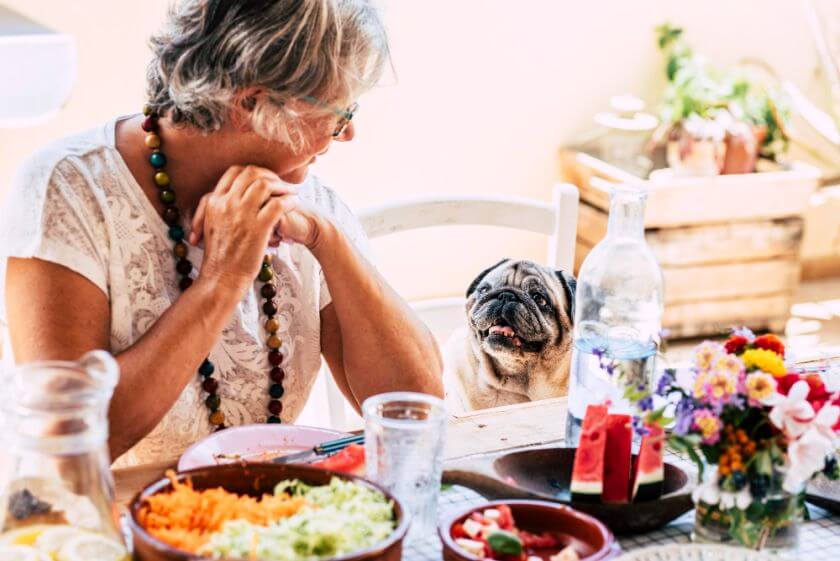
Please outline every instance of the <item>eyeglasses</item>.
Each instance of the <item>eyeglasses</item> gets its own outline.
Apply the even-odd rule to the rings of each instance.
[[[337,138],[343,134],[352,120],[355,113],[358,109],[359,105],[357,101],[345,109],[338,109],[317,98],[310,96],[303,96],[302,99],[310,103],[329,110],[340,117],[332,135],[333,138]]]

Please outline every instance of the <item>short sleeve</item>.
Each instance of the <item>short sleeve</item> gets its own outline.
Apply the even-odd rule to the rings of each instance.
[[[89,182],[89,176],[67,158],[54,163],[39,161],[37,155],[22,167],[13,183],[0,213],[0,238],[3,242],[0,254],[3,269],[9,257],[41,259],[61,265],[87,278],[107,295],[109,291],[108,280],[108,267],[109,239],[105,219],[106,198]],[[0,283],[5,281],[5,269],[3,274]]]
[[[328,213],[331,218],[347,237],[361,255],[371,263],[375,263],[375,257],[369,240],[359,220],[347,206],[336,194],[332,189],[321,184],[317,178],[312,178],[312,195],[315,203]],[[321,311],[330,304],[332,300],[328,285],[321,269],[320,274],[320,287],[319,304]]]

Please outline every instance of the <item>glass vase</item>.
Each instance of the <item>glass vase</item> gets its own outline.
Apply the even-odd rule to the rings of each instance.
[[[736,507],[724,509],[718,504],[708,504],[700,500],[696,502],[695,520],[692,536],[694,542],[733,545],[774,553],[782,559],[797,559],[799,530],[805,509],[805,496],[804,489],[797,493],[790,493],[781,488],[782,476],[773,475],[765,494],[759,498],[753,496],[748,507],[742,510]]]

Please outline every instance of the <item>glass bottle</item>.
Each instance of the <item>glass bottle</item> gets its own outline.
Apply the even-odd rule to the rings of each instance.
[[[103,350],[86,354],[79,362],[46,361],[20,365],[4,383],[8,397],[4,399],[3,458],[0,462],[0,553],[16,559],[80,561],[84,560],[121,561],[128,558],[119,524],[119,513],[114,500],[114,487],[107,446],[108,426],[107,417],[108,405],[118,378],[117,362]]]
[[[612,186],[607,236],[595,246],[585,259],[578,274],[575,306],[574,341],[569,387],[566,446],[577,447],[582,420],[589,404],[610,401],[610,411],[628,413],[634,410],[624,394],[627,388],[641,389],[650,387],[659,342],[663,309],[663,283],[661,270],[644,237],[644,211],[646,196],[644,188],[627,185]]]

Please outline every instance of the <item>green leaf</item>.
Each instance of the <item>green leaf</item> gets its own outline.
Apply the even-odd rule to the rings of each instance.
[[[487,536],[487,541],[491,550],[499,554],[517,556],[521,555],[523,548],[523,544],[518,536],[509,532],[501,530],[495,530]]]

